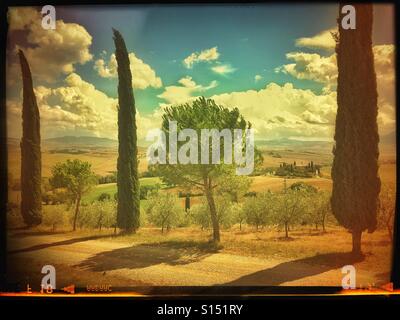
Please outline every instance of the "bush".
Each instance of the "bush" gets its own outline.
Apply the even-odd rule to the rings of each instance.
[[[146,200],[150,192],[158,191],[160,189],[160,185],[158,184],[154,185],[146,185],[140,186],[140,200]]]
[[[98,184],[102,184],[115,183],[117,182],[117,177],[116,173],[114,173],[109,175],[103,176],[97,176],[98,182]]]
[[[44,192],[46,193],[42,193],[42,202],[43,202],[47,205],[51,204],[52,200],[52,193],[50,192]]]
[[[190,210],[190,215],[192,223],[201,227],[202,231],[204,229],[209,229],[211,225],[210,213],[209,212],[208,205],[204,200],[199,204],[197,204],[193,206]]]
[[[77,218],[77,224],[79,228],[91,228],[95,229],[110,228],[115,227],[116,223],[116,202],[109,200],[105,200],[103,201],[96,201],[90,204],[82,205],[80,212]]]
[[[396,195],[395,188],[391,186],[387,185],[383,185],[381,189],[380,196],[380,202],[378,216],[378,227],[386,230],[388,238],[391,242],[393,240],[394,218],[395,217]]]
[[[100,194],[97,199],[99,201],[106,201],[111,200],[111,198],[110,194],[106,193],[105,194],[104,192]]]
[[[233,223],[235,223],[234,217],[232,213],[232,204],[229,200],[224,197],[220,196],[215,196],[215,203],[217,216],[220,226],[226,229],[231,227]],[[194,224],[199,225],[203,229],[207,229],[212,226],[211,217],[209,209],[208,203],[204,197],[199,204],[193,206],[190,212],[191,219]]]
[[[178,226],[182,220],[184,215],[183,209],[180,205],[177,197],[170,193],[164,193],[153,191],[148,198],[148,204],[146,210],[147,218],[149,222],[158,227],[161,227],[161,231],[164,232],[164,228],[165,229],[169,230],[171,227]]]
[[[290,188],[291,190],[304,191],[312,193],[317,193],[318,189],[315,187],[309,184],[305,183],[301,181],[294,183],[290,186]]]
[[[312,191],[306,193],[304,199],[305,215],[303,219],[309,224],[314,224],[317,230],[319,225],[322,226],[323,231],[325,232],[325,228],[327,220],[331,211],[330,202],[331,193],[324,191],[320,191],[316,192]]]
[[[59,188],[60,189],[55,189],[51,191],[48,191],[44,193],[42,193],[42,201],[46,204],[58,205],[62,204],[66,204],[72,201],[69,198],[66,190]]]
[[[53,205],[43,206],[42,219],[42,223],[44,226],[51,227],[52,231],[56,231],[58,229],[65,227],[68,222],[68,218],[72,216],[71,213],[70,209],[68,206],[61,204],[63,205]]]
[[[242,230],[242,224],[246,222],[246,215],[244,210],[243,209],[243,205],[240,203],[233,203],[231,209],[232,219],[234,223],[238,223],[239,225],[239,229]]]
[[[307,208],[306,210],[308,192],[300,190],[295,190],[289,189],[282,193],[274,195],[275,200],[274,221],[277,225],[285,228],[285,237],[288,238],[289,227],[296,224],[306,221],[307,217]]]
[[[273,213],[274,207],[274,195],[269,192],[264,193],[259,193],[257,196],[248,198],[245,201],[243,207],[243,213],[245,216],[246,222],[251,225],[256,227],[256,230],[272,222]]]

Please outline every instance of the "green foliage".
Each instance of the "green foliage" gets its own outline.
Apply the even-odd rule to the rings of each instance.
[[[231,207],[231,212],[233,224],[234,223],[240,224],[239,225],[240,230],[242,230],[242,226],[246,221],[247,215],[246,217],[246,212],[244,211],[243,204],[241,203],[233,203]]]
[[[81,213],[78,220],[78,224],[81,228],[85,227],[90,228],[101,230],[103,228],[114,228],[116,225],[116,202],[111,200],[106,200],[104,201],[97,201],[82,207]]]
[[[184,212],[182,208],[179,203],[178,198],[174,195],[170,193],[152,192],[148,198],[148,202],[146,210],[147,220],[152,224],[156,226],[161,227],[161,231],[164,232],[164,229],[170,230],[169,229],[180,224],[184,216]]]
[[[316,171],[320,173],[320,170],[321,166],[315,166],[313,162],[312,161],[306,166],[297,166],[295,162],[292,164],[285,163],[285,162],[281,164],[279,168],[276,169],[275,174],[275,175],[280,176],[293,177],[297,177],[310,178],[315,176],[316,175]]]
[[[90,163],[82,161],[78,159],[70,160],[69,159],[62,163],[57,163],[52,169],[52,176],[49,181],[54,188],[65,188],[71,200],[75,202],[75,210],[73,226],[74,231],[76,228],[76,222],[78,217],[81,199],[83,195],[89,191],[97,182],[96,175],[92,172]]]
[[[136,113],[135,101],[133,93],[132,82],[132,77],[128,52],[123,38],[119,31],[113,29],[114,41],[116,50],[115,53],[117,63],[118,79],[118,138],[119,144],[117,166],[117,184],[118,190],[117,223],[118,227],[128,233],[135,231],[139,228],[140,220],[140,197],[138,171]]]
[[[158,184],[154,185],[141,185],[140,188],[140,200],[143,200],[148,198],[149,193],[156,191],[157,191],[162,187]]]
[[[203,200],[201,203],[194,205],[190,210],[190,216],[193,223],[201,227],[202,231],[204,229],[209,229],[211,226],[211,221],[208,204]]]
[[[71,160],[69,159],[62,163],[57,163],[52,169],[52,176],[49,181],[51,185],[55,188],[65,188],[72,199],[75,200],[79,197],[88,192],[97,182],[96,176],[91,169],[91,164],[77,159]]]
[[[221,143],[221,164],[211,164],[211,143],[209,153],[210,157],[209,164],[171,164],[153,166],[151,170],[156,172],[167,185],[175,185],[183,187],[188,190],[195,188],[199,189],[205,194],[210,210],[213,232],[213,238],[214,242],[220,242],[219,226],[215,201],[215,189],[219,177],[225,176],[235,170],[235,166],[231,164],[223,164],[223,153],[224,143]],[[176,121],[178,126],[178,134],[182,129],[189,128],[194,129],[200,138],[202,129],[215,129],[219,130],[226,129],[240,129],[244,130],[251,127],[251,124],[245,121],[237,108],[230,109],[217,105],[213,100],[202,97],[192,102],[166,108],[163,115],[162,130],[168,135],[169,125],[169,121]],[[262,157],[259,151],[255,150],[256,159],[255,159],[256,166],[262,162]],[[178,142],[178,148],[186,142]]]
[[[292,190],[303,191],[311,193],[317,193],[318,191],[319,190],[315,187],[309,184],[305,183],[301,181],[298,182],[294,183],[290,186],[291,191]]]
[[[216,208],[217,218],[219,225],[226,229],[230,228],[235,222],[233,212],[232,210],[233,206],[231,202],[227,199],[221,196],[215,196],[215,204]],[[211,215],[209,205],[206,199],[203,198],[200,203],[193,206],[190,211],[190,215],[193,223],[200,226],[203,229],[209,229],[212,225]]]
[[[111,197],[109,193],[106,193],[104,192],[100,194],[97,200],[100,201],[104,201],[111,200]]]
[[[59,188],[51,191],[43,192],[42,193],[42,200],[46,205],[53,204],[51,205],[62,204],[66,204],[71,202],[71,199],[69,194],[66,189]]]
[[[289,227],[304,221],[304,218],[307,212],[306,209],[306,203],[308,192],[301,190],[295,190],[289,189],[281,193],[274,195],[276,207],[275,206],[274,223],[285,228],[285,235],[287,239],[289,236]]]
[[[222,176],[218,179],[217,193],[229,197],[231,201],[238,203],[247,193],[251,185],[252,181],[250,177],[236,175],[231,172],[230,173]]]
[[[378,197],[380,190],[380,180],[378,171],[379,141],[377,118],[378,113],[377,102],[377,87],[372,46],[372,35],[373,13],[372,4],[359,4],[354,5],[357,15],[357,28],[349,32],[339,25],[339,34],[336,48],[338,69],[337,92],[337,99],[338,105],[335,126],[335,138],[334,157],[331,176],[333,181],[332,198],[332,211],[340,224],[351,231],[353,236],[353,253],[357,255],[361,254],[361,233],[366,230],[373,232],[377,226]],[[344,5],[341,4],[339,8],[341,11]],[[339,20],[343,18],[341,13]]]
[[[52,231],[55,231],[65,226],[67,223],[71,214],[70,209],[68,206],[64,205],[49,205],[43,207],[43,221],[42,223],[44,226],[51,227]]]
[[[330,198],[331,196],[329,192],[323,191],[316,192],[312,191],[306,191],[305,200],[304,204],[307,217],[307,222],[315,225],[317,229],[319,225],[322,226],[323,231],[325,231],[326,222],[331,211]]]
[[[380,201],[378,219],[378,225],[379,227],[387,230],[388,238],[391,242],[393,239],[393,234],[394,222],[396,202],[396,195],[395,188],[391,186],[387,185],[383,185],[382,189],[380,193]]]
[[[117,175],[115,171],[113,174],[111,174],[104,176],[98,176],[98,184],[102,184],[115,183],[117,182]]]
[[[264,193],[260,193],[256,195],[258,196],[252,197],[247,197],[243,205],[243,213],[245,216],[246,222],[251,225],[256,227],[256,231],[261,227],[271,223],[274,211],[274,194],[269,192]]]

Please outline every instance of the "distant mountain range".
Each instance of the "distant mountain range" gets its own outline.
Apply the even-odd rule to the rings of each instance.
[[[62,145],[67,146],[67,145],[71,146],[82,147],[118,147],[118,141],[113,139],[96,137],[88,136],[64,136],[62,137],[58,137],[46,139],[43,140],[43,144],[47,146],[58,146]]]
[[[53,138],[43,139],[42,142],[43,146],[49,148],[97,148],[118,148],[118,141],[113,139],[89,136],[63,136]],[[284,138],[279,139],[269,140],[256,140],[255,143],[257,147],[264,149],[287,149],[326,152],[332,152],[333,141],[317,141],[299,140]],[[396,135],[395,131],[380,137],[380,143],[383,145],[395,145],[396,139]],[[14,138],[8,138],[8,144],[19,146],[21,140]]]
[[[271,140],[256,140],[255,143],[258,148],[265,149],[281,149],[294,150],[299,151],[297,150],[310,151],[317,151],[325,153],[327,152],[329,153],[332,151],[333,143],[332,141],[317,141],[299,140],[284,138],[279,139]]]

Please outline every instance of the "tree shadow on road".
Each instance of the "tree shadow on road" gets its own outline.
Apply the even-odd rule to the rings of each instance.
[[[362,261],[364,257],[356,257],[350,253],[331,253],[327,254],[322,254],[311,257],[301,259],[282,263],[270,268],[246,275],[222,285],[247,286],[277,286],[281,284],[311,276],[313,276],[351,264]],[[340,280],[341,278],[339,273],[338,278],[338,285],[341,284]]]
[[[10,235],[9,236],[9,237],[16,238],[21,238],[35,236],[43,236],[52,235],[67,234],[72,232],[70,231],[43,231],[39,230],[37,231],[27,231],[14,233]]]
[[[167,241],[157,243],[141,244],[130,247],[122,248],[99,253],[85,260],[76,266],[98,272],[114,270],[126,268],[129,269],[143,268],[164,263],[170,265],[182,265],[192,263],[200,260],[218,251],[211,243],[207,242],[185,241]]]
[[[68,245],[80,242],[88,241],[93,240],[97,240],[102,238],[106,238],[115,237],[119,235],[110,234],[106,234],[108,235],[102,235],[90,236],[75,238],[59,241],[47,243],[44,243],[25,248],[24,248],[13,250],[8,251],[8,254],[14,254],[33,251],[40,250],[48,248],[57,246]]]

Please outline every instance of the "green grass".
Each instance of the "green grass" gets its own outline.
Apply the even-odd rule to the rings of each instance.
[[[97,199],[102,193],[106,193],[108,194],[113,198],[115,193],[117,192],[117,188],[116,183],[109,183],[107,184],[101,184],[96,186],[87,194],[83,196],[82,201],[85,203],[90,203],[93,201],[97,200]],[[161,179],[158,177],[148,177],[146,178],[141,178],[140,181],[140,185],[143,186],[160,184],[163,185]]]

